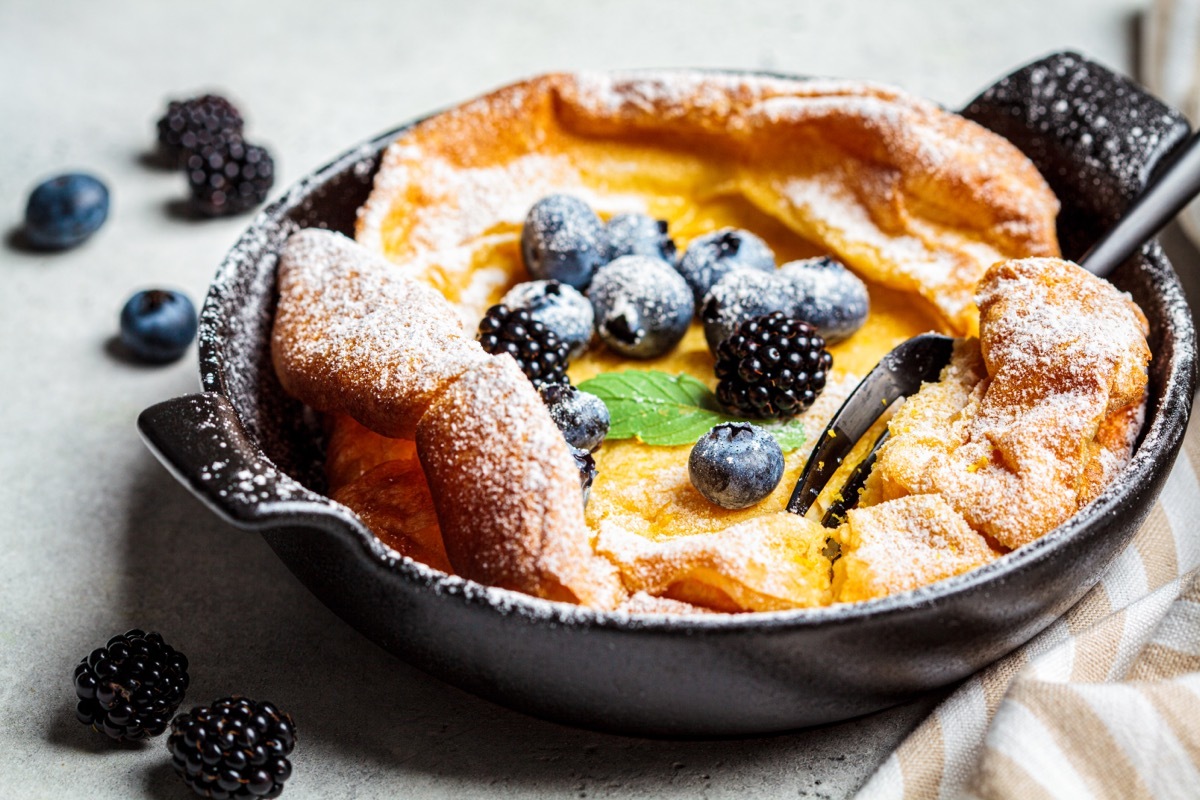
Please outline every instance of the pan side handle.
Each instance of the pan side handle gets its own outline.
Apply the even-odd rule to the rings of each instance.
[[[963,115],[1009,139],[1031,159],[1063,203],[1058,222],[1059,237],[1064,256],[1078,260],[1142,192],[1158,166],[1185,140],[1190,129],[1182,115],[1156,98],[1138,84],[1076,53],[1063,51],[1036,61],[999,80],[966,106]]]
[[[221,517],[234,526],[249,530],[302,525],[324,528],[362,528],[361,523],[348,509],[308,489],[278,469],[247,436],[229,399],[217,393],[206,392],[174,398],[147,408],[137,417],[138,430],[147,446],[179,481]]]

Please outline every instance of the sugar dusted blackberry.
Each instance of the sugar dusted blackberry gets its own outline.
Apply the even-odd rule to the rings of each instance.
[[[244,120],[237,108],[226,98],[212,93],[183,101],[171,101],[164,116],[157,122],[159,150],[164,161],[172,165],[183,165],[189,155],[222,140],[242,139]]]
[[[191,194],[190,205],[199,214],[213,217],[241,213],[252,209],[264,201],[274,183],[274,162],[269,152],[263,147],[247,143],[240,139],[218,141],[188,155],[185,165]]]
[[[79,700],[75,714],[81,722],[117,740],[138,740],[162,734],[183,698],[189,682],[186,657],[164,642],[160,634],[134,629],[110,639],[105,646],[95,650],[77,665],[74,672],[74,687]]]
[[[290,715],[282,712],[269,702],[258,702],[238,696],[219,699],[210,706],[199,706],[173,720],[167,744],[174,769],[197,794],[211,798],[279,797],[292,770],[288,757],[295,745],[295,725]]]
[[[811,325],[779,311],[749,319],[717,347],[715,372],[719,381],[716,394],[719,401],[730,412],[751,418],[768,419],[793,416],[808,409],[824,388],[833,357],[825,349],[825,341]]]
[[[535,386],[565,382],[569,347],[555,333],[540,322],[536,321],[527,309],[511,309],[502,303],[489,308],[479,326],[477,338],[485,351],[492,354],[508,353],[514,357],[522,370]]]

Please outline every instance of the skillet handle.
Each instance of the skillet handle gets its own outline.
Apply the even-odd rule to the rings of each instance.
[[[146,445],[175,477],[218,515],[234,526],[249,530],[260,530],[276,527],[306,525],[325,528],[354,521],[353,515],[341,506],[311,491],[279,470],[254,444],[243,429],[229,400],[218,393],[206,392],[171,399],[147,408],[137,418],[138,429]]]
[[[1019,69],[984,91],[963,110],[963,115],[1009,139],[1033,161],[1057,195],[1065,201],[1058,220],[1059,239],[1065,257],[1077,260],[1116,222],[1143,191],[1155,171],[1186,138],[1190,128],[1183,117],[1134,82],[1074,52],[1056,53]]]

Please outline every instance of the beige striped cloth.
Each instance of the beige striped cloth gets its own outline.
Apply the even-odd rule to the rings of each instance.
[[[859,800],[958,798],[1200,798],[1200,480],[1200,420],[1193,417],[1180,457],[1145,525],[1096,587],[1063,617],[1022,648],[967,680],[903,741],[860,791]]]

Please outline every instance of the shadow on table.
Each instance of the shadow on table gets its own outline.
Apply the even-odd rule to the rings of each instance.
[[[426,787],[435,794],[525,790],[578,795],[643,790],[659,795],[692,795],[730,780],[745,786],[747,775],[760,776],[765,790],[835,797],[850,792],[935,702],[931,698],[854,723],[786,735],[728,741],[678,741],[629,738],[574,729],[526,717],[461,692],[409,666],[375,646],[337,618],[295,580],[260,537],[226,526],[174,481],[147,453],[129,499],[122,596],[129,618],[159,632],[190,659],[191,686],[184,708],[236,692],[271,701],[294,715],[299,732],[292,786],[315,793],[333,786],[361,785],[364,790]],[[157,769],[146,778],[153,797],[177,797],[176,785]]]

